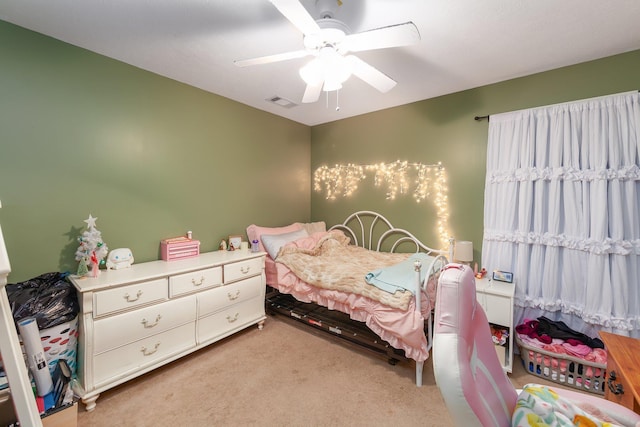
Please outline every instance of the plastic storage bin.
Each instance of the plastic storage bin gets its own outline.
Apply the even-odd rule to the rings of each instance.
[[[165,239],[161,241],[161,258],[166,261],[176,260],[194,257],[198,257],[199,253],[200,242],[197,240],[190,239],[186,237],[174,237],[176,238]]]
[[[53,373],[58,359],[65,359],[73,375],[75,374],[77,365],[78,322],[78,321],[78,316],[72,320],[47,329],[40,330],[40,336],[50,372]]]
[[[560,354],[543,350],[523,343],[516,334],[516,342],[520,350],[520,355],[523,361],[525,370],[531,374],[542,378],[546,380],[584,391],[595,393],[600,395],[604,395],[606,369],[606,365],[596,363],[564,354]]]
[[[42,344],[49,370],[52,374],[59,359],[64,359],[71,370],[73,375],[75,375],[77,364],[77,345],[79,332],[78,331],[78,317],[76,316],[73,320],[48,328],[39,330],[40,339]],[[22,347],[24,357],[26,358],[24,347]],[[21,344],[22,344],[21,336],[19,336]]]

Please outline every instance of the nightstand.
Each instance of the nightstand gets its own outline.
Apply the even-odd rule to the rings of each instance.
[[[515,332],[513,325],[513,315],[515,284],[496,281],[486,278],[481,279],[476,279],[476,298],[486,313],[489,323],[508,331],[508,339],[504,346],[496,345],[496,350],[506,372],[511,373],[513,365],[513,336]]]

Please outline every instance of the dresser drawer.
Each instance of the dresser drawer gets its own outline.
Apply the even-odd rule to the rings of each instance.
[[[261,295],[263,285],[261,276],[256,276],[240,281],[204,292],[197,295],[198,301],[198,317],[211,314],[233,304],[239,303]]]
[[[195,321],[187,324],[121,347],[94,356],[94,380],[97,388],[103,384],[114,380],[119,377],[134,373],[159,361],[195,346]]]
[[[198,319],[197,336],[197,340],[198,344],[221,337],[244,327],[248,324],[257,322],[259,320],[264,319],[264,299],[257,297],[234,305],[217,313]]]
[[[179,275],[169,277],[169,293],[170,297],[173,297],[205,289],[222,285],[222,267],[214,267],[206,269]]]
[[[629,384],[616,362],[614,358],[609,355],[607,362],[607,366],[605,392],[605,398],[610,401],[617,403],[634,411],[634,404],[633,387]],[[612,387],[614,391],[618,391],[619,394],[615,394],[611,389]]]
[[[99,319],[94,322],[94,353],[100,353],[168,330],[196,320],[196,296],[192,296],[176,299],[146,307],[137,310]]]
[[[138,283],[111,289],[95,292],[94,297],[94,317],[102,316],[111,313],[127,310],[145,305],[152,302],[168,300],[168,293],[167,278],[161,278],[156,280]]]
[[[251,276],[260,275],[263,267],[263,257],[254,258],[239,262],[224,265],[224,282],[228,283],[243,279]]]

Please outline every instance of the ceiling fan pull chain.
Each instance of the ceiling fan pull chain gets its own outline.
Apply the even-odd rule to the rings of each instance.
[[[340,89],[336,90],[336,110],[337,112],[340,111],[339,102],[339,90]]]

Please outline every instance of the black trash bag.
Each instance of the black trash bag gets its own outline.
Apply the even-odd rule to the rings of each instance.
[[[39,330],[50,328],[72,320],[78,315],[79,307],[76,291],[73,285],[65,279],[68,274],[52,272],[19,283],[6,285],[6,290],[14,319],[17,322],[28,317],[35,317]]]

